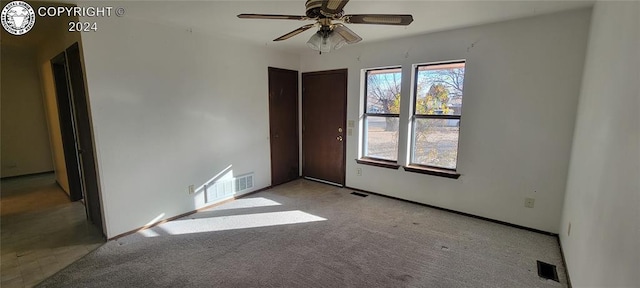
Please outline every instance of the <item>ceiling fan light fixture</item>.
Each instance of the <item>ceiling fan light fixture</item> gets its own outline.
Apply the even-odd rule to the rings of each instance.
[[[318,51],[320,51],[320,47],[322,43],[322,36],[318,33],[314,33],[311,37],[307,42],[307,46],[312,49]]]
[[[323,53],[327,53],[331,51],[331,50],[335,50],[339,49],[347,43],[343,37],[337,33],[329,33],[328,35],[324,35],[320,32],[313,34],[307,42],[307,46],[312,49],[319,52]]]
[[[332,45],[331,39],[327,37],[323,37],[321,43],[319,51],[323,53],[327,53],[331,51]]]
[[[340,34],[333,32],[331,34],[329,39],[331,43],[333,43],[332,47],[334,51],[339,49],[347,43],[344,38]]]

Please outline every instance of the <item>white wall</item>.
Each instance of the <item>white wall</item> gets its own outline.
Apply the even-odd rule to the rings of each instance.
[[[95,140],[107,237],[112,237],[147,224],[153,220],[166,219],[204,206],[204,194],[188,195],[187,188],[189,184],[201,185],[231,164],[234,175],[255,172],[255,190],[271,185],[268,124],[268,66],[298,70],[300,57],[249,45],[239,41],[171,26],[164,26],[123,17],[115,19],[99,19],[99,33],[82,33],[86,73]]]
[[[557,233],[563,203],[571,144],[590,19],[590,8],[575,11],[505,22],[390,41],[345,47],[338,51],[321,55],[311,51],[301,58],[301,72],[348,68],[348,120],[358,121],[363,111],[360,86],[361,69],[402,64],[404,74],[401,112],[406,116],[409,109],[411,64],[448,60],[466,59],[467,63],[461,127],[458,170],[463,175],[457,180],[376,167],[356,164],[354,160],[358,157],[358,130],[347,138],[347,186],[490,218],[550,232]],[[400,155],[407,155],[407,133],[400,133]],[[535,209],[524,208],[524,197],[535,198]],[[407,127],[408,117],[401,117],[401,127]],[[362,168],[363,176],[356,176],[356,168]],[[352,29],[357,33],[358,25],[352,25]],[[404,164],[407,158],[401,156],[400,162]]]
[[[640,2],[596,2],[594,9],[576,125],[560,237],[573,287],[640,287],[640,197],[640,87]],[[570,235],[568,228],[571,223]]]
[[[3,44],[1,48],[2,67],[1,100],[1,160],[1,177],[17,176],[52,171],[53,167],[42,95],[42,90],[40,85],[35,51],[24,47],[14,47]]]

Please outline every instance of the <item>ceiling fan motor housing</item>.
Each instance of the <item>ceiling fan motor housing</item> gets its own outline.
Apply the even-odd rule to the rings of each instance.
[[[310,18],[315,18],[323,16],[320,11],[321,11],[321,8],[323,0],[307,0],[305,6],[306,4],[306,16]]]

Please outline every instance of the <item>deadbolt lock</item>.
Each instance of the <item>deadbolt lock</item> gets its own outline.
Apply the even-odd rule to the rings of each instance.
[[[339,134],[340,133],[344,132],[343,131],[343,130],[340,126],[338,129]]]

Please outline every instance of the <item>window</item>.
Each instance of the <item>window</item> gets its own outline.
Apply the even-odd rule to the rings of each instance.
[[[398,138],[401,89],[401,68],[397,67],[395,68],[390,68],[370,70],[366,71],[365,80],[365,95],[364,99],[365,111],[363,121],[363,158],[368,158],[372,160],[380,160],[390,162],[397,162],[398,156]]]
[[[463,87],[465,67],[465,61],[457,61],[457,62],[417,65],[415,71],[414,107],[412,122],[411,166],[420,166],[444,169],[451,171],[455,171],[457,167],[458,141],[461,115],[462,111]]]

